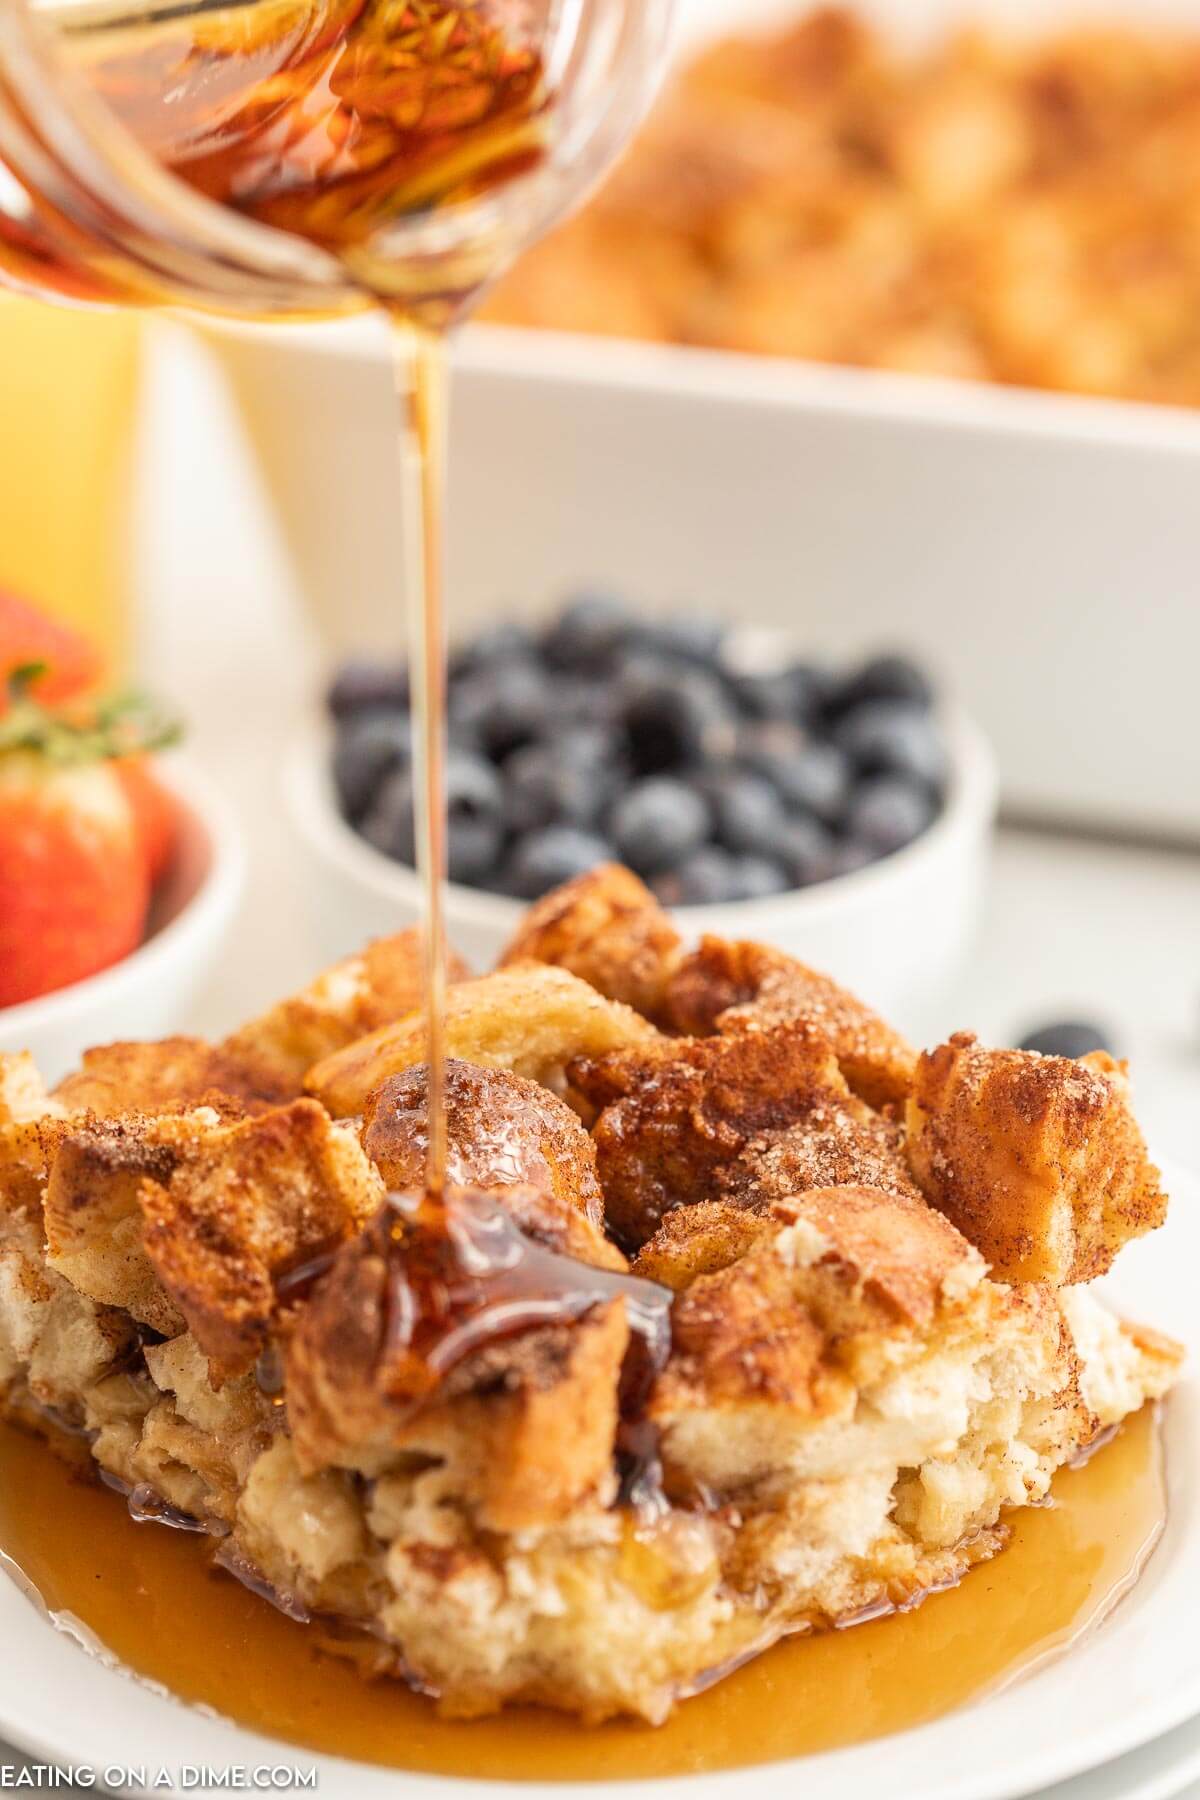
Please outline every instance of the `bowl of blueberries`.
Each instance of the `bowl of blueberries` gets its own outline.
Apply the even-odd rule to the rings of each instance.
[[[650,618],[603,594],[576,595],[538,627],[510,620],[491,624],[451,650],[447,693],[448,930],[457,949],[479,968],[495,960],[528,902],[600,862],[619,860],[638,872],[689,933],[763,938],[829,971],[886,1008],[917,1000],[951,973],[968,948],[995,807],[995,775],[986,742],[910,656],[887,651],[838,668],[802,655],[784,633],[743,629],[687,613]],[[286,769],[289,808],[312,863],[312,891],[324,948],[334,955],[420,917],[414,838],[410,676],[403,662],[366,656],[343,663],[328,685],[323,726],[299,737]]]

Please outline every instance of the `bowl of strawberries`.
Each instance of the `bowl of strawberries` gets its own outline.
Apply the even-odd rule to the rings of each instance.
[[[219,798],[175,750],[180,733],[177,720],[142,694],[99,692],[100,659],[88,643],[19,599],[0,592],[0,1051],[29,1052],[51,1077],[73,1065],[84,1047],[97,1041],[160,1036],[182,1014],[215,963],[230,926],[242,884],[244,860],[239,837]]]

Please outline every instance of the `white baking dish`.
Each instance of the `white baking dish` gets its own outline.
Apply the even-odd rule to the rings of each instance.
[[[1009,809],[1200,839],[1200,744],[1192,724],[1200,645],[1200,416],[1177,411],[749,357],[476,327],[464,335],[456,357],[451,485],[451,619],[464,629],[488,614],[537,611],[579,583],[607,585],[656,609],[687,604],[808,634],[814,646],[838,654],[881,643],[908,643],[934,661],[995,743]],[[213,334],[262,464],[304,592],[332,647],[393,642],[401,632],[393,415],[383,327],[365,319],[347,325]],[[933,31],[969,12],[1051,29],[1066,17],[1106,9],[1083,0],[928,0],[918,14],[902,0],[875,0],[866,10],[899,29]],[[796,10],[784,0],[693,0],[683,9],[685,39]],[[1200,4],[1142,0],[1137,19],[1200,19]]]

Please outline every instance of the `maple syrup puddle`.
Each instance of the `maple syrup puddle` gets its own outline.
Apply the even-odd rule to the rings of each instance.
[[[412,1771],[509,1780],[641,1778],[717,1770],[825,1751],[922,1724],[1005,1684],[1061,1650],[1103,1617],[1136,1579],[1163,1529],[1165,1491],[1155,1410],[1147,1406],[1082,1467],[1062,1471],[1054,1482],[1054,1504],[1014,1513],[1010,1547],[948,1592],[933,1595],[913,1611],[783,1643],[686,1703],[660,1728],[622,1722],[589,1729],[548,1711],[528,1709],[469,1723],[441,1720],[430,1703],[392,1681],[364,1679],[350,1664],[321,1653],[306,1630],[205,1562],[202,1539],[134,1522],[120,1496],[75,1474],[38,1439],[0,1424],[0,1547],[52,1614],[71,1615],[125,1666],[248,1727],[299,1746]]]

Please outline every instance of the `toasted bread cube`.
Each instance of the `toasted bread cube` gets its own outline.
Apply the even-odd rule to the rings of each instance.
[[[630,1336],[624,1297],[612,1282],[597,1290],[598,1303],[578,1317],[485,1334],[430,1385],[429,1372],[388,1326],[428,1227],[414,1222],[398,1237],[386,1211],[365,1233],[342,1247],[330,1271],[298,1318],[285,1350],[288,1421],[301,1470],[341,1465],[375,1475],[409,1455],[445,1463],[455,1484],[488,1530],[522,1530],[562,1518],[584,1494],[610,1488],[621,1369]],[[557,1254],[564,1277],[582,1280],[586,1263],[604,1270],[623,1261],[589,1226],[576,1209],[561,1206],[534,1190],[515,1190],[477,1199],[499,1201],[528,1238]]]
[[[55,1099],[70,1113],[90,1112],[106,1120],[133,1114],[149,1114],[209,1104],[235,1114],[247,1110],[259,1110],[281,1098],[238,1061],[219,1048],[195,1037],[178,1036],[152,1042],[118,1042],[85,1050],[80,1069],[65,1078],[55,1090]]]
[[[168,1184],[183,1163],[214,1155],[233,1130],[209,1107],[178,1114],[129,1118],[105,1124],[79,1122],[64,1132],[51,1161],[43,1204],[49,1264],[91,1299],[127,1309],[135,1319],[168,1337],[184,1329],[181,1312],[162,1288],[144,1250],[140,1190],[146,1178]]]
[[[445,1066],[446,1144],[445,1179],[450,1186],[501,1190],[514,1187],[535,1187],[584,1214],[597,1226],[603,1223],[603,1197],[598,1180],[595,1151],[589,1135],[572,1109],[548,1089],[510,1072],[448,1059]],[[426,1067],[420,1065],[385,1081],[368,1099],[362,1130],[362,1145],[391,1190],[418,1190],[425,1184],[428,1143],[428,1084]]]
[[[659,1033],[633,1009],[605,999],[581,979],[563,970],[536,963],[520,963],[453,986],[448,992],[445,1011],[445,1054],[483,1067],[500,1068],[551,1087],[559,1086],[566,1063],[577,1055],[598,1055],[631,1043],[655,1041]],[[305,1085],[337,1118],[361,1114],[371,1093],[386,1079],[428,1059],[425,1017],[416,1012],[319,1062],[309,1073]]]
[[[669,1029],[698,1036],[772,1024],[784,1020],[801,1020],[821,1030],[830,1042],[849,1088],[874,1107],[903,1099],[911,1089],[916,1052],[876,1013],[831,979],[781,952],[753,942],[704,937],[698,948],[681,962],[668,982],[663,1009],[663,1024]]]
[[[654,1235],[642,1246],[632,1264],[632,1273],[681,1293],[700,1276],[715,1274],[740,1260],[766,1233],[776,1228],[769,1216],[725,1201],[700,1201],[668,1212]]]
[[[0,1125],[28,1123],[49,1116],[62,1116],[66,1109],[50,1095],[30,1053],[23,1052],[15,1054],[0,1053]]]
[[[381,1180],[351,1133],[336,1126],[316,1103],[303,1099],[232,1128],[210,1158],[177,1168],[167,1183],[143,1179],[137,1196],[145,1219],[144,1248],[156,1274],[207,1356],[215,1379],[245,1374],[265,1346],[277,1308],[275,1280],[315,1257],[334,1250],[376,1211],[384,1195]]]
[[[305,1074],[313,1065],[348,1044],[411,1013],[421,1004],[423,983],[420,930],[415,928],[369,943],[364,950],[329,966],[309,987],[279,1003],[229,1036],[221,1047],[226,1054],[256,1073],[263,1084],[286,1099],[302,1094]],[[450,981],[462,980],[470,973],[463,961],[451,952],[446,973]]]
[[[67,1121],[49,1115],[35,1120],[0,1124],[0,1238],[3,1234],[6,1217],[20,1216],[35,1221],[39,1242],[42,1235],[42,1197],[50,1165],[61,1137],[68,1128]]]
[[[500,960],[500,968],[515,962],[534,960],[564,968],[584,980],[607,998],[624,1003],[653,1019],[661,1008],[666,982],[681,954],[681,937],[647,887],[629,870],[618,864],[606,864],[580,876],[544,896],[531,907]]]
[[[815,1187],[860,1183],[917,1194],[904,1161],[898,1128],[849,1092],[827,1037],[804,1021],[786,1020],[760,1029],[696,1039],[664,1039],[595,1059],[579,1058],[569,1066],[569,1079],[586,1100],[602,1110],[593,1130],[608,1225],[626,1248],[646,1243],[672,1209],[715,1199],[761,1209],[773,1198]]]
[[[920,1059],[907,1116],[907,1155],[925,1197],[956,1224],[990,1262],[997,1280],[1084,1283],[1105,1272],[1124,1243],[1161,1225],[1168,1204],[1130,1108],[1126,1067],[1100,1051],[1076,1061],[1016,1050],[988,1050],[962,1032]]]
[[[957,1351],[965,1331],[972,1332],[974,1357],[987,1355],[987,1318],[976,1319],[972,1308],[991,1302],[983,1259],[949,1223],[926,1204],[860,1186],[811,1191],[773,1205],[768,1228],[736,1263],[693,1280],[674,1302],[671,1358],[654,1388],[650,1411],[663,1432],[667,1466],[684,1487],[690,1479],[729,1491],[787,1464],[819,1477],[853,1473],[886,1462],[920,1461],[956,1430],[949,1422],[963,1406],[963,1387],[949,1386],[943,1403],[936,1379],[927,1405],[902,1374],[942,1345]],[[1054,1391],[1070,1381],[1072,1366],[1056,1311],[1046,1327],[1057,1368]],[[858,1403],[859,1394],[895,1377],[901,1384],[888,1418]]]

